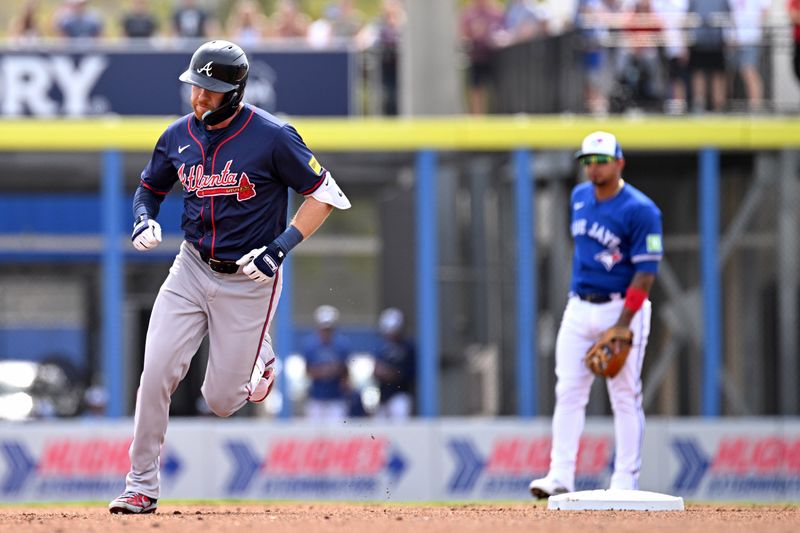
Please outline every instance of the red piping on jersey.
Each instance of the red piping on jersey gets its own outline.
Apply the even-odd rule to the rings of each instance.
[[[210,252],[210,256],[214,258],[215,240],[215,236],[216,230],[215,226],[214,207],[214,197],[212,196],[210,200],[211,219],[212,229],[212,238]]]
[[[243,131],[247,126],[252,118],[254,114],[254,110],[252,110],[250,115],[240,129],[230,136],[222,141],[217,147],[214,153],[212,160],[212,165],[211,172],[213,175],[215,164],[215,160],[219,150],[223,145],[235,137]]]
[[[310,194],[311,194],[317,189],[318,189],[324,180],[326,176],[327,171],[323,168],[322,176],[319,181],[309,188],[299,193],[300,194],[304,196]]]
[[[201,220],[203,220],[204,206],[201,207],[200,216]],[[204,240],[204,236],[200,238],[198,242],[198,247],[199,245],[202,249],[202,241]]]
[[[141,185],[142,185],[149,190],[158,195],[162,196],[166,196],[167,192],[162,192],[155,189],[146,183],[144,180],[140,180]]]
[[[193,115],[188,118],[187,124],[187,129],[189,134],[192,138],[198,145],[201,151],[201,163],[205,162],[205,155],[203,146],[193,133],[191,129],[191,126]]]
[[[265,335],[268,330],[269,322],[278,285],[278,280],[280,273],[280,269],[276,271],[273,282],[272,292],[270,298],[266,319],[262,328],[261,335],[259,339],[259,343],[253,363],[253,369],[260,355],[261,348],[263,344],[263,340]],[[270,362],[266,362],[268,367]]]
[[[187,130],[189,134],[194,141],[199,147],[201,151],[201,164],[205,163],[205,155],[204,148],[202,144],[193,133],[191,127],[193,115],[190,115],[187,121]],[[202,242],[205,237],[201,237],[198,242],[198,246],[200,247],[200,250],[202,250]],[[200,216],[201,220],[203,220],[203,215],[204,207],[205,206],[201,207]]]
[[[211,173],[213,176],[216,157],[221,147],[227,142],[235,137],[245,129],[254,115],[254,110],[251,110],[250,115],[240,129],[220,143],[215,150],[212,159]],[[214,257],[216,231],[215,227],[214,206],[214,198],[212,197],[210,202],[211,208],[212,235],[211,248],[211,257]]]

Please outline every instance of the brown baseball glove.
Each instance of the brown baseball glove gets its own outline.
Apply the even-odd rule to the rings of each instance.
[[[633,333],[628,327],[614,326],[605,331],[598,340],[587,352],[584,358],[585,365],[596,375],[612,378],[616,376],[624,365],[632,345]]]

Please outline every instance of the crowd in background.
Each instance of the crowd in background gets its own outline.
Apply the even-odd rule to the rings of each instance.
[[[90,0],[61,0],[54,10],[45,10],[41,0],[26,0],[19,13],[12,18],[6,33],[11,41],[31,41],[44,38],[92,39],[105,38],[120,38],[135,39],[168,38],[200,39],[222,37],[235,41],[245,48],[276,40],[304,40],[311,46],[322,47],[349,41],[361,46],[368,46],[381,37],[385,26],[396,29],[403,24],[403,0],[375,0],[376,14],[371,20],[357,9],[355,0],[332,0],[326,4],[319,18],[313,18],[303,10],[304,0],[236,0],[232,2],[193,0],[175,0],[166,17],[153,0],[120,0],[118,9],[110,14],[107,9],[101,10]],[[271,6],[270,13],[264,6]]]
[[[585,110],[594,113],[621,112],[632,108],[673,114],[730,110],[729,89],[738,81],[743,87],[745,106],[739,111],[760,112],[765,109],[764,90],[761,68],[769,24],[770,0],[579,0],[570,28],[582,34],[583,64],[585,79]],[[531,2],[510,0],[505,7],[493,0],[471,0],[461,15],[462,34],[470,59],[468,83],[470,113],[486,112],[487,93],[491,84],[491,52],[513,41],[552,33],[548,12]],[[793,25],[799,21],[797,0],[789,0],[788,9]],[[795,69],[800,80],[800,56],[795,52]],[[795,25],[795,43],[800,32]]]
[[[583,0],[576,18],[576,25],[585,33],[588,43],[585,61],[588,82],[586,88],[587,109],[594,112],[603,112],[621,105],[625,99],[644,107],[657,107],[664,103],[663,110],[669,113],[727,111],[730,84],[738,79],[743,86],[747,111],[758,112],[764,110],[764,83],[760,72],[771,0],[636,0],[625,2],[610,0]]]
[[[728,110],[731,84],[737,80],[743,88],[748,112],[764,111],[764,85],[760,67],[771,0],[576,0],[571,21],[555,20],[550,0],[461,0],[458,30],[465,57],[466,109],[475,115],[490,112],[489,99],[492,83],[492,56],[497,50],[527,40],[536,39],[571,30],[583,35],[583,65],[585,77],[585,111],[596,113],[617,112],[631,108],[670,113]],[[320,49],[339,43],[377,52],[384,94],[382,114],[397,114],[398,46],[406,19],[404,0],[375,0],[374,12],[366,16],[353,0],[330,0],[316,19],[304,10],[304,0],[236,0],[229,2],[174,0],[168,18],[157,13],[151,0],[120,1],[115,21],[92,5],[91,0],[62,0],[46,21],[40,12],[41,2],[28,0],[9,26],[7,34],[12,41],[29,41],[44,37],[94,39],[110,36],[134,39],[226,37],[245,47],[286,40]],[[787,0],[788,24],[799,24],[798,0]],[[800,55],[796,54],[794,67],[800,80]],[[795,43],[800,42],[800,32],[795,25]]]
[[[315,330],[306,337],[301,350],[308,386],[304,403],[304,416],[313,421],[337,421],[349,417],[371,416],[384,419],[401,420],[409,418],[413,413],[413,396],[416,368],[415,348],[413,342],[406,336],[404,314],[399,309],[390,307],[383,310],[378,319],[377,335],[378,339],[374,351],[369,357],[371,368],[364,379],[350,369],[354,354],[347,336],[339,331],[339,309],[330,305],[321,305],[314,312]]]

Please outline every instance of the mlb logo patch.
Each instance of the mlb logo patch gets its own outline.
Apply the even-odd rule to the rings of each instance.
[[[660,234],[649,234],[646,238],[646,247],[648,253],[663,253],[662,239]]]

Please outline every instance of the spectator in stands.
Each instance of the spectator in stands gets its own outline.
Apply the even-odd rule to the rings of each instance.
[[[762,111],[763,105],[763,83],[759,69],[763,32],[762,28],[768,16],[771,0],[730,0],[734,27],[735,61],[737,70],[744,84],[747,101],[748,110],[752,112]]]
[[[536,37],[549,34],[548,25],[550,14],[546,7],[542,2],[534,0],[509,0],[504,17],[504,26],[507,36],[507,44],[511,44],[531,39]]]
[[[338,421],[346,418],[349,406],[348,377],[347,359],[351,353],[346,339],[336,331],[340,313],[334,306],[324,305],[317,308],[314,313],[316,329],[306,340],[303,355],[305,359],[307,373],[311,381],[309,394],[305,404],[305,413],[307,418],[315,420]]]
[[[65,0],[61,10],[55,20],[56,31],[59,36],[73,39],[90,38],[97,38],[102,36],[103,30],[103,22],[100,16],[93,10],[88,8],[88,4],[87,0]]]
[[[659,16],[653,11],[651,0],[634,0],[623,9],[621,18],[620,37],[617,60],[617,91],[623,90],[623,94],[617,93],[618,103],[621,107],[620,111],[630,108],[653,108],[657,103],[659,108],[662,100],[662,91],[658,81],[660,77],[660,62],[659,47],[662,41],[663,24]]]
[[[260,5],[254,0],[239,0],[235,5],[228,20],[227,27],[227,34],[231,40],[246,48],[251,47],[260,43],[266,38],[269,32],[269,20],[263,12]]]
[[[30,43],[35,41],[42,37],[42,33],[39,24],[38,17],[39,5],[38,0],[29,0],[25,2],[19,15],[12,18],[9,25],[8,32],[9,37],[15,42],[19,44]]]
[[[311,45],[318,48],[323,48],[336,43],[342,43],[350,41],[356,37],[363,24],[363,16],[355,8],[353,0],[338,0],[327,5],[324,10],[323,17],[315,21],[309,26],[308,39]]]
[[[488,88],[492,80],[492,53],[502,35],[503,29],[503,11],[495,0],[470,0],[461,13],[460,20],[460,33],[469,58],[468,95],[468,111],[472,114],[485,114],[488,109]]]
[[[379,57],[382,94],[381,110],[384,115],[396,115],[398,111],[397,89],[398,83],[398,53],[401,35],[406,22],[406,14],[402,2],[398,0],[382,0],[380,13],[377,19],[363,28],[356,38],[357,43],[360,48],[373,48]]]
[[[131,9],[123,15],[122,22],[123,32],[126,37],[131,38],[147,38],[151,37],[156,33],[158,26],[158,22],[155,15],[152,11],[147,0],[132,0],[131,5]]]
[[[726,29],[730,27],[730,6],[728,0],[689,0],[688,9],[689,23],[693,25],[689,64],[692,84],[692,112],[703,112],[707,110],[707,97],[708,81],[710,78],[711,104],[714,111],[723,112],[726,102],[726,85],[727,81],[726,58]]]
[[[271,18],[271,24],[273,35],[279,38],[305,38],[311,21],[309,16],[299,10],[296,0],[280,0],[274,13]]]
[[[687,99],[689,80],[688,62],[689,57],[684,36],[683,27],[689,0],[653,0],[654,11],[659,14],[664,24],[664,55],[667,61],[667,74],[669,89],[665,103],[665,112],[669,114],[684,114],[687,109]]]
[[[333,39],[333,27],[332,20],[336,13],[336,8],[332,5],[328,5],[325,9],[321,18],[315,20],[309,24],[307,35],[307,40],[310,46],[317,48],[325,48],[331,46]]]
[[[800,0],[788,0],[787,8],[793,27],[793,39],[794,43],[793,64],[794,73],[798,81],[800,81]]]
[[[386,308],[379,316],[378,327],[382,340],[376,353],[374,374],[380,390],[380,403],[375,416],[383,418],[400,419],[407,419],[412,413],[413,400],[412,393],[414,383],[416,363],[415,349],[413,343],[403,336],[404,324],[404,317],[402,312],[395,308]]]
[[[172,21],[172,28],[175,36],[182,38],[193,39],[202,39],[217,33],[216,25],[210,15],[200,7],[198,7],[196,0],[181,0],[178,8],[173,12]]]
[[[583,38],[583,59],[585,79],[584,99],[587,111],[594,114],[605,114],[608,110],[608,76],[611,71],[608,67],[609,63],[609,52],[603,41],[609,36],[608,19],[619,10],[615,0],[580,0],[578,7],[575,23]]]
[[[354,38],[362,28],[364,18],[362,13],[356,9],[354,0],[339,0],[336,3],[331,5],[332,11],[330,19],[332,23],[332,35],[334,39],[341,39],[350,40]]]

